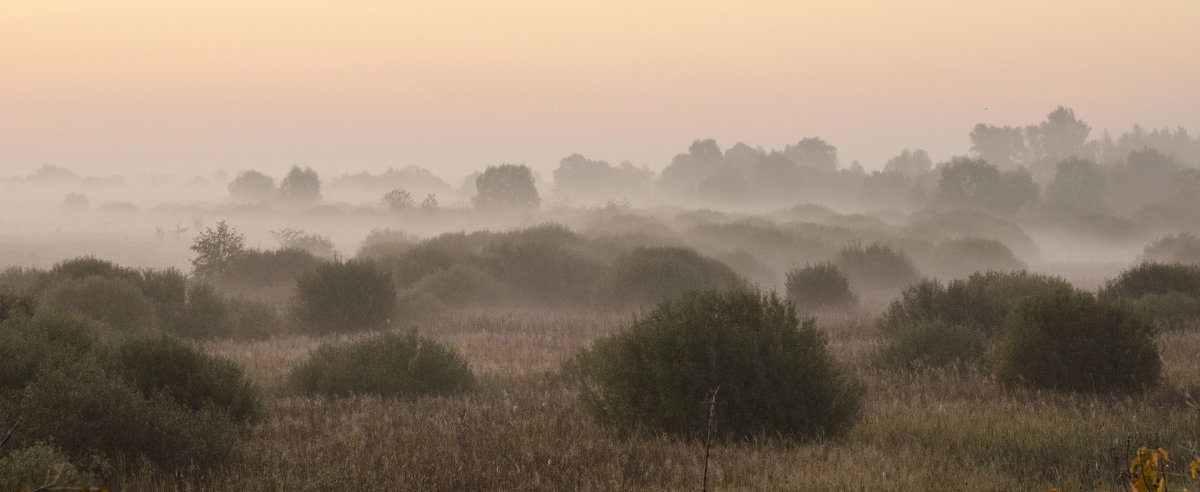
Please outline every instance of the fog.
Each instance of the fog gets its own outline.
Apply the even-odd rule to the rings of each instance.
[[[669,161],[648,165],[608,161],[601,155],[566,154],[551,174],[495,161],[466,176],[448,177],[414,166],[375,171],[348,168],[325,174],[299,165],[284,173],[246,169],[194,175],[167,173],[154,174],[84,173],[49,164],[0,177],[0,266],[47,267],[67,259],[90,254],[132,267],[173,267],[189,272],[194,253],[189,249],[197,235],[223,220],[245,235],[247,247],[264,250],[281,248],[277,232],[288,229],[328,239],[339,258],[354,258],[372,230],[401,231],[417,241],[447,232],[487,230],[498,232],[553,222],[590,237],[608,238],[623,245],[681,245],[723,261],[762,287],[781,288],[784,272],[793,267],[830,260],[848,244],[885,244],[912,258],[922,276],[958,277],[976,270],[1018,266],[981,257],[952,260],[937,253],[944,242],[972,238],[993,240],[1011,252],[1021,267],[1057,274],[1092,288],[1140,258],[1146,245],[1163,236],[1196,231],[1200,214],[1200,141],[1183,128],[1150,130],[1136,125],[1119,134],[1095,131],[1070,108],[1058,107],[1025,126],[1000,126],[982,122],[961,132],[971,151],[936,162],[918,146],[897,149],[886,162],[845,162],[835,144],[817,136],[800,136],[781,149],[699,138]]]

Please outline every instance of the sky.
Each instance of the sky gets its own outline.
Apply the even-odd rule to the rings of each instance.
[[[969,151],[968,133],[976,123],[1019,125],[1036,123],[1061,104],[1094,127],[1118,135],[1137,123],[1153,128],[1183,126],[1200,132],[1200,2],[1193,0],[1131,1],[837,1],[572,0],[438,1],[2,0],[0,4],[0,176],[26,174],[42,164],[62,165],[85,175],[174,173],[184,175],[255,169],[280,176],[292,165],[310,166],[326,175],[417,165],[455,183],[468,173],[501,163],[525,163],[547,177],[562,158],[575,152],[616,163],[626,160],[658,171],[697,138],[715,138],[725,149],[739,141],[769,149],[817,136],[838,147],[843,166],[856,159],[871,170],[906,148],[925,148],[937,161]]]

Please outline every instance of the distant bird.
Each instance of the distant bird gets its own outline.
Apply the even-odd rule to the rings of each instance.
[[[986,108],[983,108],[984,111],[986,111],[990,108],[984,107]]]

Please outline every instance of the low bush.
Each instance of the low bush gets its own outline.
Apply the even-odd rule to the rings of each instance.
[[[396,313],[396,293],[391,276],[364,260],[351,260],[344,262],[329,262],[298,278],[296,284],[296,303],[293,308],[293,316],[299,326],[309,332],[323,333],[378,329],[387,327]]]
[[[1046,290],[1028,297],[1014,307],[997,339],[993,360],[996,378],[1003,384],[1082,392],[1139,391],[1155,387],[1161,378],[1161,363],[1153,337],[1153,327],[1127,305],[1114,301],[1098,298],[1089,293],[1067,288]]]
[[[454,351],[412,333],[404,335],[385,333],[361,341],[345,344],[320,346],[290,374],[291,384],[301,393],[334,397],[358,394],[375,394],[385,396],[447,395],[471,390],[475,384],[474,376],[463,359]]]
[[[215,467],[232,463],[240,454],[240,428],[223,412],[207,409],[192,411],[164,396],[158,395],[148,399],[138,390],[99,367],[58,367],[40,371],[36,379],[24,388],[14,413],[6,416],[5,422],[21,417],[21,433],[15,433],[11,444],[20,447],[45,442],[62,450],[75,463],[87,462],[96,452],[113,462],[137,462],[144,459],[158,467],[172,472]]]
[[[611,267],[599,286],[600,297],[614,304],[653,304],[689,290],[709,289],[724,290],[745,287],[745,281],[725,265],[713,259],[701,255],[691,249],[679,247],[639,247],[620,256]]]
[[[1012,308],[1026,297],[1043,291],[1071,287],[1067,282],[1058,278],[1023,272],[1000,272],[976,273],[964,280],[954,280],[946,284],[933,280],[924,280],[905,289],[898,300],[893,301],[879,322],[879,327],[886,340],[877,360],[886,367],[911,368],[916,366],[939,367],[950,365],[983,365],[987,363],[983,353],[995,334],[1003,327]]]
[[[48,479],[56,478],[54,484],[68,484],[73,485],[98,483],[98,479],[86,470],[82,471],[72,464],[69,457],[53,446],[42,443],[35,443],[25,447],[14,449],[0,456],[0,490],[11,491],[35,490],[49,484]]]
[[[1116,279],[1109,281],[1101,291],[1102,296],[1109,298],[1138,299],[1148,294],[1163,294],[1175,292],[1194,297],[1200,297],[1200,265],[1152,263],[1146,262],[1123,271]]]
[[[809,311],[823,309],[844,309],[853,308],[857,301],[856,296],[851,292],[848,281],[835,265],[829,262],[820,264],[811,264],[801,268],[794,269],[786,274],[786,284],[787,298],[802,310]]]
[[[903,325],[898,331],[891,334],[890,343],[880,350],[878,362],[885,367],[913,369],[955,367],[964,368],[981,366],[986,360],[985,356],[988,340],[984,333],[975,326],[948,323],[940,319],[929,319]]]
[[[1162,294],[1146,294],[1134,302],[1146,315],[1152,319],[1158,328],[1167,330],[1194,329],[1200,327],[1200,297],[1192,296],[1178,292],[1170,292]]]
[[[875,243],[864,248],[859,244],[852,244],[840,250],[832,261],[856,289],[877,289],[888,290],[901,288],[918,281],[920,277],[911,259],[904,253],[881,244]]]
[[[965,277],[976,272],[999,271],[1017,271],[1025,269],[1024,263],[1016,257],[1010,249],[1002,243],[994,239],[969,237],[944,241],[937,246],[933,252],[935,259],[932,272],[945,278],[954,278]]]
[[[522,304],[545,305],[585,305],[590,303],[594,294],[594,289],[601,272],[600,264],[559,244],[541,240],[532,241],[504,240],[490,245],[484,249],[484,261],[488,271],[496,278],[508,285],[510,298]]]
[[[128,279],[93,276],[89,276],[79,280],[69,279],[59,280],[44,291],[38,301],[39,309],[57,310],[70,313],[103,323],[113,330],[121,332],[132,331],[149,331],[158,328],[153,304],[145,297],[137,284]]]
[[[0,290],[0,323],[9,318],[20,316],[32,316],[35,309],[36,304],[33,298],[25,295],[13,294],[6,292]]]
[[[50,313],[39,313],[31,317],[22,317],[10,319],[0,324],[0,389],[19,390],[32,381],[40,370],[50,367],[67,366],[79,363],[92,357],[100,345],[87,323],[82,320]]]
[[[1178,263],[1194,265],[1200,265],[1200,237],[1190,232],[1184,232],[1179,234],[1160,237],[1145,247],[1142,256],[1143,261],[1166,263]]]
[[[625,330],[596,342],[576,356],[571,368],[580,382],[585,403],[597,417],[627,432],[642,429],[688,437],[704,437],[706,430],[707,396],[716,388],[715,424],[718,438],[735,439],[776,435],[799,439],[833,437],[845,431],[855,422],[860,408],[861,390],[857,382],[833,361],[826,349],[826,339],[810,319],[801,324],[792,305],[774,296],[746,290],[690,292],[663,302]]]
[[[467,264],[458,264],[447,269],[426,276],[415,285],[415,289],[435,296],[442,304],[453,306],[483,306],[500,304],[508,299],[508,286],[480,267]]]
[[[261,421],[265,415],[265,407],[257,390],[243,374],[242,368],[231,361],[210,355],[194,347],[167,336],[126,338],[117,343],[110,360],[113,370],[149,398],[160,394],[195,411],[213,409],[227,413],[234,421],[252,423]]]

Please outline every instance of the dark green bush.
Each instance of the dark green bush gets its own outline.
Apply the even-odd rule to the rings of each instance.
[[[952,325],[975,326],[989,339],[1003,326],[1010,310],[1022,299],[1032,294],[1051,289],[1070,287],[1070,284],[1060,278],[1020,271],[1016,272],[990,272],[973,274],[964,280],[956,279],[946,284],[933,280],[925,280],[911,286],[903,291],[900,298],[892,302],[881,320],[881,329],[885,334],[895,332],[907,325],[922,321],[939,320]]]
[[[183,316],[179,323],[169,329],[165,326],[166,331],[185,337],[195,339],[207,339],[230,336],[233,330],[228,311],[223,297],[210,284],[192,284],[187,290],[187,297]]]
[[[296,303],[293,308],[293,314],[298,325],[308,331],[322,333],[386,328],[396,313],[396,293],[391,276],[364,260],[350,260],[345,262],[333,262],[325,264],[297,279]]]
[[[0,322],[16,316],[32,316],[34,312],[36,304],[33,298],[25,295],[11,294],[8,292],[0,291]]]
[[[42,441],[61,449],[75,463],[87,462],[96,452],[113,462],[148,460],[155,465],[169,471],[211,468],[232,463],[240,454],[239,427],[223,412],[207,409],[194,412],[162,395],[147,399],[136,389],[97,366],[89,367],[56,367],[41,371],[35,380],[25,387],[13,413],[5,416],[5,422],[21,417],[21,432],[15,434],[10,444],[17,448]]]
[[[1152,388],[1160,382],[1162,366],[1153,337],[1153,327],[1127,305],[1114,301],[1098,298],[1089,293],[1067,288],[1046,290],[1025,298],[1010,313],[996,343],[993,360],[996,377],[1002,383],[1066,391],[1103,392],[1113,391],[1130,392]]]
[[[458,264],[447,269],[426,276],[414,286],[416,290],[430,294],[443,304],[453,306],[484,306],[501,304],[508,299],[508,286],[481,268],[470,264]]]
[[[147,331],[157,329],[157,324],[153,304],[144,296],[138,285],[131,280],[115,277],[88,276],[78,280],[72,279],[63,279],[56,282],[44,291],[38,300],[39,308],[67,312],[100,322],[117,331]]]
[[[859,244],[852,244],[839,251],[833,262],[856,289],[882,289],[887,290],[901,288],[921,279],[910,258],[902,252],[881,244],[874,243],[864,248]]]
[[[1200,297],[1192,296],[1178,292],[1170,292],[1161,294],[1147,294],[1132,302],[1153,320],[1157,327],[1171,330],[1200,328]]]
[[[616,304],[653,304],[669,297],[678,295],[688,290],[707,289],[723,290],[744,287],[745,281],[725,265],[713,259],[701,255],[691,249],[678,247],[639,247],[620,256],[601,282],[599,289],[601,298]]]
[[[1109,298],[1138,299],[1147,294],[1161,294],[1176,292],[1195,297],[1200,297],[1200,265],[1167,264],[1157,263],[1142,263],[1123,272],[1115,279],[1108,282],[1101,292],[1102,296]]]
[[[802,268],[794,269],[787,273],[786,280],[787,298],[799,308],[806,311],[822,309],[844,309],[853,308],[857,302],[857,298],[850,290],[849,283],[834,264],[828,263],[810,264]]]
[[[601,265],[559,244],[545,241],[504,240],[490,245],[484,249],[484,260],[488,270],[498,279],[508,285],[510,298],[524,304],[547,305],[582,305],[589,304],[594,294],[594,289],[601,272]]]
[[[287,329],[284,321],[276,310],[261,302],[238,298],[225,298],[226,311],[229,317],[230,336],[242,338],[265,338],[282,333]]]
[[[231,361],[210,355],[194,347],[167,336],[126,338],[117,343],[110,360],[113,370],[149,398],[160,394],[194,411],[213,409],[225,412],[236,421],[252,423],[261,421],[265,414],[265,407],[257,390],[243,374],[241,367]]]
[[[153,305],[160,328],[169,331],[174,331],[184,321],[187,299],[188,281],[186,276],[177,269],[172,268],[164,270],[145,270],[141,272],[141,285],[143,294],[150,300]]]
[[[880,329],[887,340],[877,359],[886,367],[911,368],[916,366],[939,367],[950,365],[982,365],[986,363],[983,352],[997,331],[1002,328],[1011,309],[1025,297],[1048,290],[1071,287],[1063,279],[1022,272],[1000,272],[976,273],[964,280],[954,280],[947,284],[932,280],[924,280],[905,289],[899,298],[892,303],[879,322]]]
[[[915,369],[920,368],[965,367],[978,366],[984,363],[988,340],[983,331],[974,326],[948,323],[940,319],[928,319],[902,325],[898,331],[891,334],[889,342],[879,353],[879,363],[886,367]]]
[[[325,262],[308,251],[292,248],[284,248],[276,250],[268,250],[246,249],[231,257],[219,276],[212,279],[220,289],[237,294],[244,294],[259,289],[280,285],[291,285],[301,276],[317,268]]]
[[[73,365],[89,358],[97,349],[99,345],[87,323],[79,319],[48,313],[39,313],[31,317],[15,317],[0,324],[0,389],[19,390],[33,380],[39,371],[49,367]]]
[[[389,396],[445,395],[471,390],[475,385],[474,377],[464,360],[455,352],[436,343],[413,334],[401,335],[385,333],[360,341],[346,344],[321,346],[291,373],[291,382],[298,391],[307,394],[317,394],[333,397],[357,394],[373,394]]]
[[[82,280],[89,277],[99,277],[109,279],[124,279],[140,287],[142,276],[137,270],[121,266],[110,261],[100,259],[93,256],[87,256],[66,260],[55,264],[49,271],[50,276],[57,280],[69,279],[74,280]]]
[[[410,248],[398,257],[391,265],[391,272],[397,287],[402,289],[411,287],[426,276],[452,267],[459,264],[478,264],[481,260],[478,252],[466,234],[461,233],[441,235],[422,242]]]
[[[573,367],[581,383],[584,401],[599,418],[626,431],[641,429],[689,437],[705,436],[708,408],[704,400],[711,390],[718,388],[715,424],[718,437],[735,439],[777,435],[801,439],[832,437],[845,431],[857,420],[862,390],[849,374],[836,365],[826,350],[826,337],[814,327],[812,319],[801,323],[792,305],[775,297],[741,289],[723,292],[712,291],[692,292],[663,302],[624,331],[598,341],[576,357]]]

